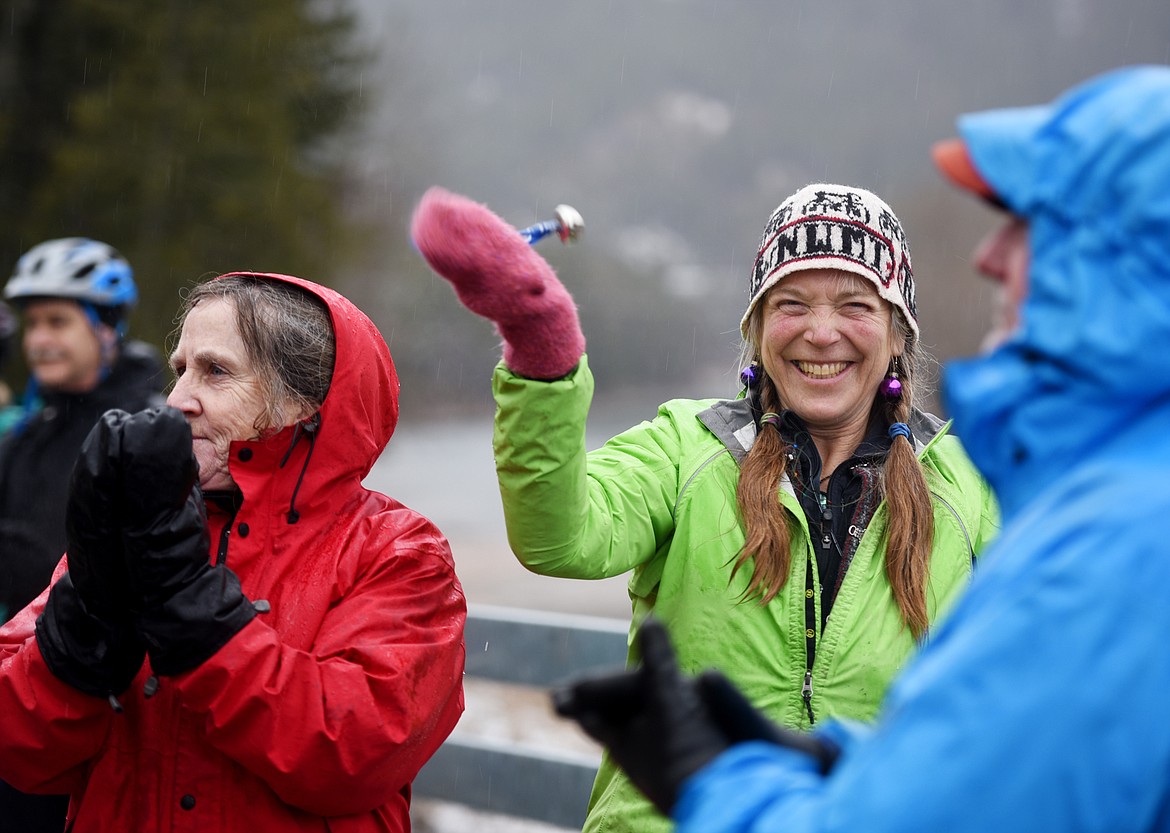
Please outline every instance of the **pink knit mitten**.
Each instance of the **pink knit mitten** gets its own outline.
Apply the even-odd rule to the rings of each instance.
[[[425,193],[415,211],[410,229],[414,244],[433,269],[452,284],[459,299],[470,310],[494,322],[503,340],[503,361],[514,373],[534,379],[550,380],[564,377],[577,366],[586,346],[573,299],[548,264],[515,229],[478,202],[434,186]]]

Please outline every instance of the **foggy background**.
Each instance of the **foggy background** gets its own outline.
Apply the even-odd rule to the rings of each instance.
[[[403,376],[403,426],[376,474],[386,489],[432,514],[451,538],[470,600],[627,617],[629,608],[622,578],[597,583],[535,577],[518,567],[507,548],[491,462],[489,377],[500,351],[491,325],[462,309],[447,283],[433,275],[406,241],[410,214],[425,188],[435,183],[478,199],[518,227],[551,217],[556,203],[572,204],[586,219],[582,241],[567,247],[552,237],[537,244],[579,303],[598,391],[590,422],[590,446],[654,413],[659,402],[676,396],[731,396],[737,389],[738,323],[747,300],[747,279],[767,217],[783,198],[809,181],[836,181],[871,188],[890,203],[907,229],[915,267],[923,342],[939,362],[975,351],[989,319],[994,289],[969,266],[968,254],[998,217],[943,181],[928,161],[931,143],[954,135],[955,116],[965,111],[1042,102],[1099,71],[1131,63],[1170,61],[1170,4],[1162,0],[891,0],[717,2],[709,0],[562,3],[421,1],[385,4],[368,0],[362,8],[362,39],[375,47],[368,85],[378,90],[357,155],[365,190],[353,210],[383,230],[382,250],[337,280],[383,328]],[[932,390],[926,406],[942,410]]]
[[[389,342],[402,382],[400,429],[367,482],[432,517],[450,537],[469,600],[623,617],[629,613],[621,578],[594,584],[529,576],[508,553],[491,458],[489,377],[500,351],[493,327],[461,308],[448,284],[432,274],[408,241],[409,215],[428,186],[441,185],[485,203],[517,227],[548,218],[561,201],[585,215],[585,237],[569,247],[550,237],[538,245],[578,302],[598,391],[590,421],[591,446],[653,413],[663,398],[733,396],[737,391],[738,323],[760,234],[773,207],[796,188],[820,179],[867,187],[886,198],[906,227],[914,260],[923,342],[939,362],[976,350],[992,305],[992,288],[969,267],[969,250],[996,220],[989,208],[944,183],[929,163],[930,144],[953,135],[958,112],[1043,102],[1100,71],[1132,63],[1170,63],[1170,3],[1163,0],[601,0],[560,4],[531,0],[254,0],[245,4],[143,0],[8,0],[0,20],[0,262],[14,265],[17,255],[50,236],[83,235],[112,243],[132,262],[142,295],[130,333],[166,349],[181,289],[222,271],[251,269],[303,275],[341,290],[370,314]],[[19,394],[25,372],[18,359],[3,374]]]
[[[570,203],[586,218],[584,238],[568,247],[552,236],[538,245],[578,302],[598,391],[588,430],[591,446],[645,418],[667,397],[734,396],[748,275],[765,221],[782,198],[811,181],[834,181],[873,189],[894,207],[907,231],[913,255],[923,342],[938,361],[975,351],[989,316],[993,288],[973,274],[967,254],[996,220],[992,212],[944,183],[928,161],[931,143],[953,135],[955,116],[964,111],[1041,102],[1098,72],[1130,63],[1170,63],[1170,4],[1163,0],[638,0],[555,3],[524,0],[255,0],[246,4],[168,0],[8,0],[0,24],[0,261],[11,266],[20,253],[46,238],[84,234],[115,244],[132,262],[142,295],[130,332],[165,349],[182,288],[220,272],[242,269],[295,273],[338,288],[368,312],[388,340],[402,379],[400,429],[367,482],[432,517],[449,536],[470,601],[627,616],[623,580],[592,583],[535,577],[519,568],[507,549],[491,457],[489,377],[500,351],[492,326],[463,309],[446,283],[431,273],[408,241],[409,214],[426,188],[436,183],[485,203],[516,227],[550,218],[555,204]],[[17,360],[3,374],[19,393],[25,371]],[[940,410],[932,389],[925,406]]]
[[[945,185],[928,162],[931,143],[954,134],[955,115],[968,110],[1036,103],[1101,70],[1129,63],[1170,61],[1170,5],[1162,0],[951,0],[715,2],[711,0],[562,3],[421,1],[365,4],[363,35],[377,47],[376,86],[388,92],[377,100],[361,160],[368,191],[362,209],[381,219],[388,243],[405,240],[410,211],[426,186],[436,183],[478,199],[518,227],[549,217],[554,204],[565,202],[582,211],[587,227],[582,243],[566,250],[555,239],[539,245],[578,301],[601,399],[622,396],[653,405],[668,396],[722,395],[735,386],[739,318],[746,303],[747,278],[766,218],[783,197],[810,181],[833,181],[869,187],[891,203],[907,230],[915,262],[924,342],[940,360],[975,350],[987,320],[990,289],[968,267],[967,254],[994,219],[972,200]],[[419,391],[404,390],[404,407],[414,410],[423,391],[443,402],[486,396],[486,378],[497,356],[490,326],[462,311],[446,284],[430,275],[415,253],[403,248],[381,271],[372,262],[342,279],[385,328],[396,357]]]
[[[993,292],[968,266],[968,252],[996,220],[992,212],[944,183],[928,162],[931,143],[953,135],[955,116],[965,111],[1038,103],[1104,69],[1138,63],[1170,63],[1170,2],[1160,0],[605,0],[565,3],[530,0],[206,0],[5,0],[0,12],[0,269],[11,269],[20,253],[47,238],[80,235],[106,240],[130,259],[143,296],[130,332],[165,349],[182,288],[214,274],[239,269],[293,273],[335,287],[368,312],[389,342],[402,379],[400,430],[366,482],[433,518],[449,538],[469,602],[629,618],[623,579],[583,582],[537,577],[520,568],[507,548],[492,462],[489,378],[500,349],[490,324],[467,312],[411,247],[407,233],[411,210],[434,183],[484,202],[516,227],[550,218],[555,204],[570,203],[586,218],[585,236],[571,247],[550,238],[538,245],[578,302],[598,391],[587,434],[591,447],[653,412],[666,397],[733,396],[737,391],[738,322],[746,304],[748,275],[766,218],[785,196],[811,181],[829,181],[871,188],[891,204],[907,231],[914,260],[923,343],[939,361],[975,351],[988,319]],[[428,830],[528,830],[526,826],[438,816],[419,807],[415,825]],[[500,720],[471,692],[462,726],[479,730]],[[499,700],[523,704],[525,724],[547,698],[522,701],[509,694]],[[26,372],[17,360],[2,375],[19,392]]]
[[[943,183],[928,161],[931,143],[954,134],[954,117],[963,111],[1040,102],[1099,71],[1129,63],[1170,63],[1170,4],[1162,0],[742,0],[641,0],[553,3],[524,0],[259,0],[246,4],[84,0],[9,0],[0,29],[0,260],[11,265],[22,251],[49,237],[84,234],[111,242],[134,264],[143,297],[131,331],[163,347],[182,286],[233,268],[293,272],[339,288],[368,311],[388,339],[402,377],[403,424],[491,412],[487,380],[499,350],[491,325],[462,310],[447,284],[430,273],[407,239],[410,212],[427,186],[437,183],[485,203],[517,227],[550,217],[556,203],[574,205],[587,221],[583,241],[568,248],[551,237],[539,245],[580,305],[601,412],[617,403],[642,413],[666,397],[732,394],[748,275],[765,220],[783,197],[811,181],[832,181],[871,188],[893,206],[907,230],[915,263],[924,343],[940,361],[976,349],[992,294],[967,264],[969,250],[995,220],[989,211]],[[6,374],[19,384],[24,370],[16,364]]]

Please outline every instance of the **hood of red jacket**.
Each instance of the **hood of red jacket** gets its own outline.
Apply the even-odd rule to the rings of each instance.
[[[329,309],[336,342],[336,358],[330,387],[320,411],[320,425],[316,432],[312,463],[306,472],[306,494],[316,484],[335,479],[364,478],[384,450],[396,427],[399,409],[399,381],[389,349],[384,338],[368,316],[338,292],[302,278],[274,273],[234,272],[219,276],[243,275],[287,283],[300,287],[320,299]],[[270,439],[269,444],[280,444],[293,429],[286,429]]]

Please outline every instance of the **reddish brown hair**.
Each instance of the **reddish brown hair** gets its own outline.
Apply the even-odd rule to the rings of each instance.
[[[880,483],[889,514],[885,546],[886,573],[904,623],[917,639],[924,635],[928,626],[926,591],[934,529],[932,502],[924,474],[909,438],[896,435],[885,460]],[[750,452],[742,464],[736,496],[745,530],[745,544],[737,559],[732,574],[752,561],[752,575],[746,595],[768,603],[782,590],[791,570],[791,532],[788,520],[779,503],[780,484],[787,471],[788,460],[780,432],[762,424]],[[904,343],[904,351],[898,362],[903,395],[892,403],[879,398],[874,405],[885,424],[909,423],[914,399],[915,377],[925,357],[899,313],[891,315],[896,336]],[[759,393],[762,411],[780,412],[785,406],[770,378],[763,373]],[[758,361],[762,314],[758,310],[749,324],[747,358]]]

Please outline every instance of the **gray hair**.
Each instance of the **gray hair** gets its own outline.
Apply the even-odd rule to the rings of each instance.
[[[336,343],[328,308],[319,298],[298,286],[256,275],[239,274],[207,281],[196,286],[185,296],[177,321],[176,337],[191,311],[201,302],[207,300],[227,300],[234,305],[237,328],[262,390],[265,408],[254,427],[261,432],[289,424],[300,415],[314,414],[322,406],[331,383],[336,351]]]

